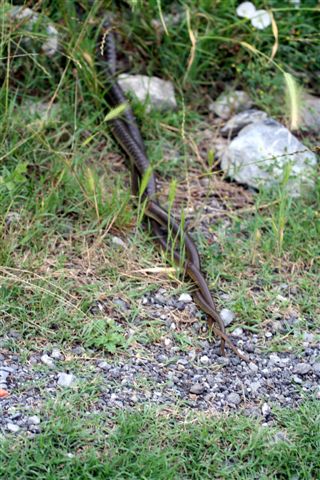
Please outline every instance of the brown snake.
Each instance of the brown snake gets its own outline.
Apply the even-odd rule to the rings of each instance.
[[[194,295],[194,300],[207,315],[209,328],[221,339],[221,352],[224,356],[226,343],[241,359],[247,361],[246,357],[235,347],[225,332],[224,324],[216,308],[207,284],[201,272],[200,260],[197,248],[187,232],[181,230],[181,228],[176,222],[158,203],[155,177],[153,171],[148,178],[148,183],[142,198],[145,202],[144,214],[149,219],[153,233],[163,249],[167,251],[170,245],[171,232],[182,241],[185,249],[186,259],[182,259],[180,253],[171,245],[175,262],[184,265],[184,271],[193,281],[198,288]],[[133,113],[128,104],[121,117],[111,120],[111,130],[118,143],[130,158],[132,173],[132,192],[136,198],[139,194],[141,180],[150,167],[142,138]],[[106,75],[108,84],[105,95],[108,106],[113,108],[127,103],[126,97],[116,79],[116,52],[114,36],[109,24],[105,24],[106,30],[100,46],[99,53],[100,62]]]

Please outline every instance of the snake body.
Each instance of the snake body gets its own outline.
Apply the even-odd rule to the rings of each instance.
[[[221,352],[224,356],[225,343],[242,359],[247,360],[245,356],[233,345],[226,333],[223,321],[217,311],[206,281],[201,271],[200,259],[197,248],[188,233],[183,231],[171,215],[159,205],[157,198],[157,191],[154,173],[152,171],[148,178],[148,183],[143,196],[145,203],[144,215],[149,219],[152,230],[161,247],[166,251],[170,250],[170,231],[174,234],[175,238],[182,240],[185,250],[186,257],[184,260],[172,244],[174,260],[179,264],[183,264],[185,272],[193,281],[198,289],[194,294],[194,300],[207,315],[209,328],[221,339]],[[128,104],[121,117],[111,120],[111,128],[113,135],[118,143],[130,159],[131,163],[132,183],[132,191],[134,196],[138,196],[141,179],[151,169],[142,137],[131,108]],[[105,94],[106,100],[109,107],[116,107],[122,104],[127,104],[127,99],[116,78],[116,51],[114,35],[108,22],[105,26],[106,30],[99,51],[100,64],[103,68],[107,82],[107,88]]]

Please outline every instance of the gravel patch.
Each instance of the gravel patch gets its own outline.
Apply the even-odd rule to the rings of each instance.
[[[151,318],[159,318],[163,323],[161,339],[149,344],[135,342],[124,354],[112,355],[89,351],[78,345],[62,355],[57,348],[43,352],[31,354],[24,364],[17,354],[4,349],[0,352],[0,388],[9,392],[9,396],[0,398],[0,432],[15,434],[26,432],[31,436],[40,432],[44,417],[42,410],[44,402],[51,398],[55,398],[61,389],[99,381],[101,386],[95,402],[88,408],[95,411],[110,411],[149,404],[216,412],[226,412],[238,409],[252,416],[261,415],[267,422],[272,421],[272,409],[274,405],[295,407],[308,396],[320,399],[319,377],[320,373],[320,345],[313,337],[313,343],[303,343],[304,351],[298,355],[292,352],[276,353],[263,353],[262,349],[270,340],[264,334],[260,336],[237,326],[232,334],[233,342],[250,358],[247,364],[229,351],[227,357],[221,357],[218,343],[210,343],[203,334],[205,323],[197,320],[198,311],[194,303],[186,302],[182,311],[181,300],[170,298],[162,288],[158,293],[141,299]],[[188,312],[193,318],[193,323],[180,325],[176,322],[177,330],[171,330],[170,312]],[[182,346],[177,337],[180,331],[189,338],[188,346]],[[5,345],[5,338],[0,338],[0,344]]]

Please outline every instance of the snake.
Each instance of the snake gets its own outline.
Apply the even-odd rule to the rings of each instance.
[[[103,68],[105,80],[104,85],[106,86],[104,94],[107,108],[115,108],[121,105],[126,106],[120,116],[114,118],[110,121],[111,131],[115,139],[130,160],[131,168],[131,185],[133,197],[141,199],[140,186],[142,178],[148,173],[148,182],[142,196],[144,203],[144,216],[148,218],[155,239],[166,252],[173,250],[173,258],[176,263],[183,266],[185,274],[192,280],[196,287],[193,297],[196,304],[206,313],[209,330],[221,339],[221,354],[225,355],[225,344],[243,360],[247,361],[247,357],[236,348],[226,333],[223,321],[216,308],[207,283],[201,270],[200,257],[196,246],[191,237],[159,203],[157,196],[157,189],[155,175],[151,168],[144,143],[134,114],[120,85],[117,80],[117,62],[116,45],[112,27],[108,19],[103,23],[104,31],[98,50],[99,65]],[[171,244],[172,233],[180,240],[179,244],[184,246],[185,255],[183,257],[180,251]]]

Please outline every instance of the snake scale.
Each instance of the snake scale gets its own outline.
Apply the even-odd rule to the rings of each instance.
[[[181,227],[167,211],[159,205],[157,198],[157,190],[155,176],[151,170],[143,197],[145,204],[144,214],[149,220],[153,234],[163,249],[167,251],[169,247],[173,248],[173,257],[177,263],[184,266],[184,271],[192,280],[196,287],[194,299],[198,305],[207,315],[207,319],[210,330],[221,339],[221,354],[225,355],[225,343],[242,359],[247,360],[245,356],[235,347],[225,332],[224,324],[216,308],[205,279],[201,271],[200,258],[196,246],[187,232],[181,229]],[[104,23],[104,34],[98,50],[99,63],[103,69],[105,78],[105,98],[109,108],[115,108],[122,104],[127,105],[120,117],[114,118],[110,121],[112,133],[117,142],[130,159],[132,180],[132,192],[135,197],[139,196],[140,183],[146,172],[150,173],[150,165],[142,137],[132,110],[128,103],[124,93],[117,81],[116,54],[115,38],[109,22]],[[179,252],[170,241],[172,234],[181,241],[177,244],[183,243],[185,251],[185,258],[182,258]]]

